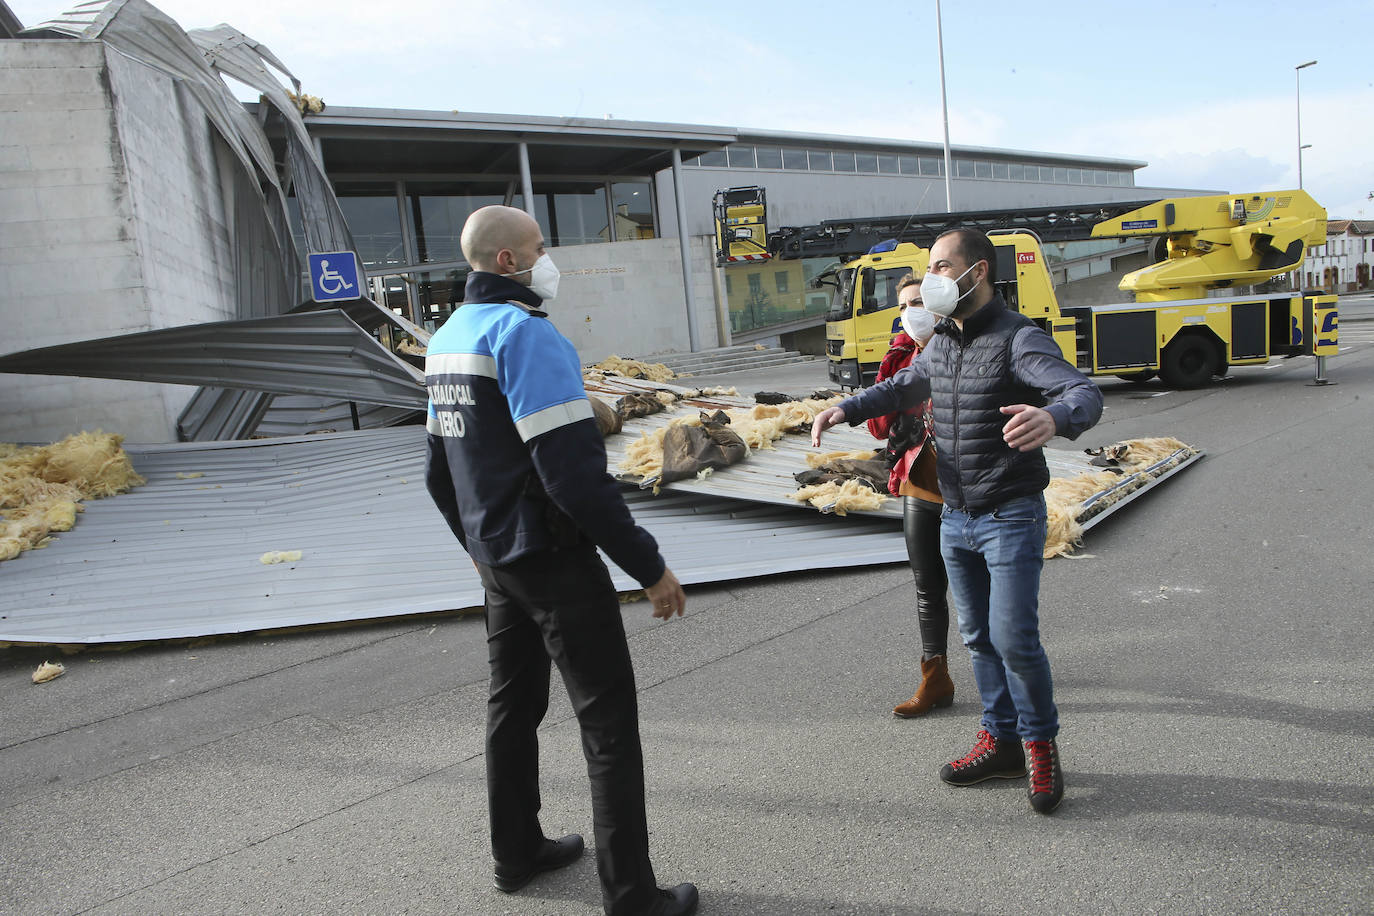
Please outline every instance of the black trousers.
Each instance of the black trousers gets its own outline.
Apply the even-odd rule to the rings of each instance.
[[[948,579],[940,548],[941,504],[910,496],[904,496],[904,532],[909,562],[915,577],[918,619],[924,659],[948,653],[949,608],[947,600]]]
[[[502,869],[525,869],[544,838],[538,817],[540,802],[537,729],[548,709],[550,662],[557,663],[579,722],[591,789],[597,862],[606,913],[616,916],[646,912],[657,894],[655,878],[649,858],[642,758],[634,677],[618,599],[608,571],[590,541],[579,546],[529,555],[502,567],[477,566],[486,592],[486,622],[490,670],[486,754],[491,840],[494,859]]]

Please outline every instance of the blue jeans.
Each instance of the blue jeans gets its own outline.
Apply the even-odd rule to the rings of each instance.
[[[1046,532],[1046,508],[1042,493],[1010,500],[987,512],[972,513],[946,506],[942,511],[941,546],[964,644],[971,653],[973,671],[984,709],[981,726],[998,739],[1044,740],[1056,737],[1059,726],[1048,659],[1040,642],[1038,623],[1038,594]]]

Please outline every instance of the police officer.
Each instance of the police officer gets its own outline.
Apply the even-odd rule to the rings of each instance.
[[[461,246],[473,270],[467,278],[464,303],[432,338],[425,363],[429,395],[426,488],[477,568],[485,589],[490,672],[486,750],[489,811],[495,886],[504,893],[519,890],[539,873],[568,865],[584,851],[581,835],[545,838],[539,822],[537,729],[547,709],[551,660],[558,665],[580,725],[591,788],[598,867],[606,914],[689,914],[697,908],[697,890],[690,882],[660,890],[649,859],[642,758],[634,677],[616,591],[597,547],[643,586],[658,619],[682,614],[686,596],[648,532],[636,525],[614,480],[607,474],[604,443],[583,386],[580,363],[573,345],[554,328],[541,306],[556,295],[559,273],[546,252],[539,224],[522,210],[491,205],[473,212],[462,229]]]

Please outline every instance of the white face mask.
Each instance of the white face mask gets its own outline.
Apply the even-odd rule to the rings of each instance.
[[[925,308],[936,315],[948,318],[956,309],[959,301],[972,292],[972,288],[961,295],[958,290],[958,282],[976,266],[976,262],[957,278],[952,279],[942,274],[929,273],[922,279],[921,286],[922,297]]]
[[[923,341],[933,335],[937,317],[927,309],[921,306],[912,305],[904,308],[901,317],[901,324],[907,335],[918,341]]]
[[[525,273],[531,273],[529,289],[542,300],[547,301],[552,300],[556,297],[560,278],[560,272],[546,252],[539,257],[531,268],[502,275],[512,277]]]

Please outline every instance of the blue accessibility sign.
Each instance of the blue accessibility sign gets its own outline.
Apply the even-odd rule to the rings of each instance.
[[[351,300],[361,298],[363,294],[360,287],[360,270],[355,253],[351,251],[312,253],[308,255],[309,268],[314,300],[319,302]]]

